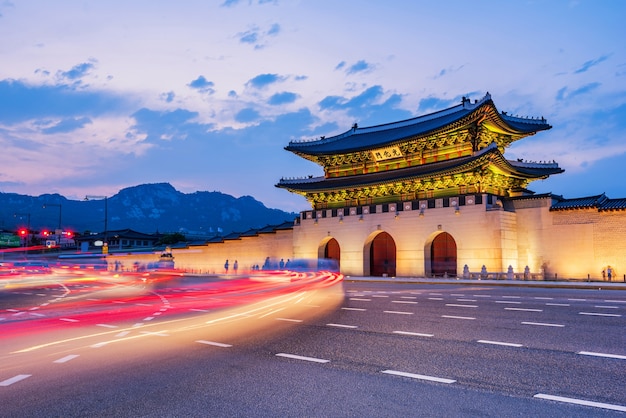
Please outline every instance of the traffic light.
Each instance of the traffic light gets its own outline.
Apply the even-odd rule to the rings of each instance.
[[[42,235],[46,237],[52,234],[49,231],[45,230],[42,233]]]
[[[73,233],[71,231],[67,231],[66,234],[67,238],[70,239],[73,237]]]
[[[24,237],[26,236],[28,232],[27,229],[23,228],[21,228],[20,230],[19,228],[18,234],[20,237]]]

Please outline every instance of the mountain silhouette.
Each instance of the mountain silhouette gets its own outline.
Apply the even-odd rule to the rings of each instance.
[[[178,191],[168,183],[156,183],[135,186],[123,189],[106,199],[92,198],[88,200],[70,200],[58,194],[46,194],[35,197],[11,193],[0,193],[0,228],[11,231],[28,226],[35,231],[57,229],[60,221],[62,229],[79,233],[104,231],[105,209],[107,213],[107,230],[119,230],[127,228],[146,233],[170,233],[179,232],[189,236],[208,237],[279,224],[292,220],[299,215],[265,207],[262,203],[249,196],[235,197],[219,192],[199,191],[187,194]]]

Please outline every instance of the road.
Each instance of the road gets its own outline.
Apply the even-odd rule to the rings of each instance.
[[[246,295],[244,300],[208,292],[197,279],[177,279],[175,284],[162,283],[140,294],[129,292],[127,286],[102,287],[99,282],[64,283],[66,295],[61,301],[58,286],[0,291],[0,396],[3,416],[555,416],[555,417],[626,416],[626,290],[539,289],[471,285],[384,284],[385,283],[345,282],[339,287],[262,294],[238,289]],[[110,297],[117,287],[124,287],[123,297]]]

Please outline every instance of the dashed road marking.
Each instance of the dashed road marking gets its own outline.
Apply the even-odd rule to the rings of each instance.
[[[566,325],[561,324],[547,323],[529,322],[521,322],[522,324],[527,325],[545,326],[548,327],[563,327]]]
[[[623,315],[617,314],[598,313],[594,312],[579,312],[580,315],[594,316],[611,317],[620,317]]]
[[[216,342],[212,341],[202,340],[198,340],[195,342],[202,344],[226,348],[232,347],[232,345],[230,344]]]
[[[543,310],[541,309],[523,308],[506,307],[505,310],[517,311],[532,312],[543,312]]]
[[[300,319],[283,318],[279,317],[275,320],[290,322],[295,322],[300,323],[304,321]]]
[[[476,342],[480,343],[487,344],[504,346],[513,347],[523,347],[523,345],[522,344],[514,343],[510,343],[497,341],[483,340],[479,340]]]
[[[459,307],[472,308],[476,308],[479,306],[477,305],[458,304],[445,304],[445,306],[452,307]]]
[[[383,370],[382,373],[411,378],[415,379],[424,380],[442,383],[450,384],[456,382],[456,380],[431,376],[424,375],[405,372],[393,370]]]
[[[0,382],[0,386],[9,386],[20,381],[32,376],[33,375],[27,374],[21,374],[13,377]]]
[[[352,329],[357,328],[357,326],[351,325],[340,324],[332,323],[327,323],[329,324],[325,324],[328,326],[342,328],[348,328]]]
[[[432,337],[435,335],[433,334],[419,333],[415,332],[401,331],[393,331],[393,333],[397,334],[413,336],[426,337]]]
[[[626,360],[626,355],[620,355],[603,353],[593,352],[581,351],[576,354],[599,357],[608,358],[619,359]]]
[[[624,412],[626,412],[626,406],[584,400],[580,399],[557,396],[539,393],[533,396],[536,398],[561,402],[579,405],[588,406],[606,409]]]
[[[391,311],[385,310],[384,313],[394,314],[405,315],[411,315],[415,314],[413,312],[401,311]]]
[[[442,318],[455,319],[473,320],[477,319],[474,317],[457,316],[449,315],[443,315],[441,316]]]
[[[276,356],[306,361],[321,363],[327,363],[331,361],[329,360],[323,359],[310,357],[295,355],[296,354],[281,353],[277,353]]]
[[[357,311],[366,311],[366,309],[362,308],[343,307],[340,309],[344,310]]]
[[[79,357],[79,355],[68,355],[66,356],[61,358],[54,361],[54,363],[64,363]]]

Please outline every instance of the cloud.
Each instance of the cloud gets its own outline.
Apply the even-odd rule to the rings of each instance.
[[[189,87],[203,93],[213,94],[215,91],[213,88],[215,84],[211,81],[208,81],[204,76],[200,75],[199,77],[188,84]]]
[[[78,91],[67,85],[29,85],[21,81],[13,80],[1,80],[0,85],[0,122],[9,124],[46,117],[94,116],[108,114],[120,114],[126,111],[131,104],[131,100],[126,97],[119,96],[112,92],[90,91],[83,90]]]
[[[444,109],[452,106],[453,105],[458,104],[459,100],[455,99],[450,100],[440,99],[432,96],[430,97],[424,98],[419,101],[418,109],[417,109],[420,114],[424,114]]]
[[[212,129],[212,125],[200,124],[194,121],[198,116],[198,112],[194,112],[184,109],[178,109],[171,111],[155,111],[147,108],[143,108],[132,114],[136,123],[132,128],[138,132],[146,135],[146,140],[154,143],[163,140],[182,140],[187,138],[191,134],[197,134]]]
[[[78,64],[67,71],[58,71],[57,76],[62,79],[77,80],[83,77],[88,74],[91,70],[95,68],[94,62],[88,62],[84,63]]]
[[[174,100],[175,96],[175,93],[172,91],[168,91],[170,92],[162,93],[160,96],[161,100],[166,101],[164,102],[170,103]]]
[[[278,82],[283,81],[287,78],[280,76],[277,74],[272,74],[266,73],[268,74],[261,74],[249,80],[246,85],[257,89],[261,89]]]
[[[373,66],[365,61],[363,60],[359,60],[354,64],[349,67],[346,72],[346,73],[350,75],[358,73],[368,72],[372,70],[373,70]]]
[[[600,57],[592,60],[587,61],[578,69],[574,71],[575,74],[582,73],[587,71],[591,68],[607,60],[610,56],[611,55],[604,55]]]
[[[272,23],[267,30],[263,30],[257,26],[254,26],[247,30],[243,32],[238,32],[237,37],[239,38],[239,42],[245,44],[254,45],[255,49],[259,49],[263,48],[265,44],[268,37],[273,37],[278,35],[281,31],[281,26],[277,23]]]
[[[63,119],[52,126],[42,130],[43,133],[48,134],[66,133],[74,131],[83,128],[87,124],[91,124],[92,120],[87,117],[82,117],[78,118],[71,118]]]
[[[597,82],[593,82],[595,83],[590,83],[583,86],[575,90],[570,91],[568,87],[564,87],[558,90],[555,99],[559,101],[571,100],[576,97],[591,92],[601,86],[601,84]]]
[[[299,97],[296,93],[288,92],[284,92],[280,93],[277,93],[270,97],[269,101],[268,99],[268,104],[273,105],[279,105],[293,103]]]
[[[346,111],[349,116],[359,120],[361,125],[372,125],[386,123],[390,121],[406,119],[412,116],[411,113],[405,110],[399,109],[402,101],[402,95],[394,94],[382,102],[384,95],[383,87],[377,85],[368,88],[360,94],[349,99],[339,96],[328,96],[320,101],[318,104],[321,110],[332,111],[342,110]]]

